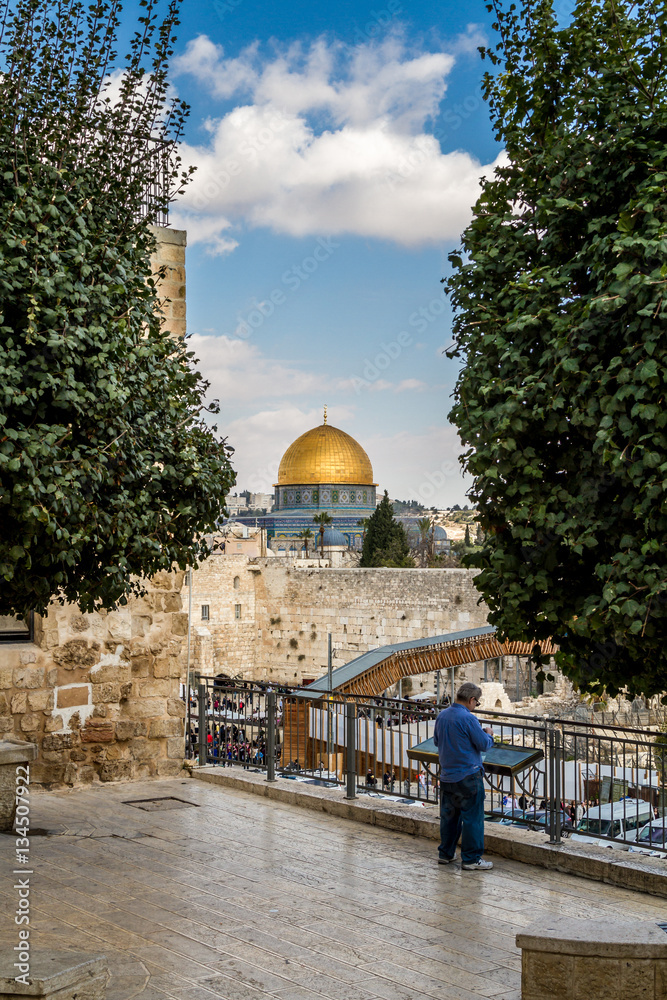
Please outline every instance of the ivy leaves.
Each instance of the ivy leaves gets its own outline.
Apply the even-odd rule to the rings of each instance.
[[[529,0],[521,10],[494,4],[501,41],[488,55],[502,70],[484,81],[496,128],[510,159],[484,187],[461,249],[450,256],[454,272],[447,286],[456,310],[454,355],[465,359],[451,415],[467,448],[463,464],[475,479],[471,494],[479,509],[486,545],[471,561],[481,569],[476,582],[491,609],[491,620],[507,637],[538,641],[551,637],[560,645],[559,665],[582,690],[653,694],[667,690],[667,660],[661,644],[667,629],[667,564],[663,542],[667,529],[667,297],[667,196],[666,24],[661,5],[598,0],[578,4],[571,25],[558,31],[548,3]]]

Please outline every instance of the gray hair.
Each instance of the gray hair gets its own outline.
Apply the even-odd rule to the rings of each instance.
[[[471,682],[464,682],[457,691],[457,701],[462,702],[468,702],[471,698],[475,698],[478,702],[481,701],[482,695],[482,691],[479,686]]]

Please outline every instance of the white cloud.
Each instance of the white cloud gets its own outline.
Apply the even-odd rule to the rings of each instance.
[[[222,48],[203,35],[192,41],[174,66],[178,73],[191,75],[220,99],[244,101],[206,128],[211,140],[201,146],[182,146],[183,159],[199,168],[178,207],[178,224],[188,227],[191,242],[206,241],[214,252],[226,252],[234,242],[225,231],[239,225],[261,226],[295,236],[348,233],[386,239],[410,246],[456,238],[469,220],[479,189],[479,175],[490,172],[496,164],[484,165],[464,151],[443,154],[436,139],[426,131],[427,123],[436,115],[456,60],[448,53],[411,52],[396,34],[383,41],[353,47],[320,39],[307,48],[296,43],[263,63],[256,45],[244,50],[237,59],[227,59]],[[459,44],[461,50],[479,39],[472,28]]]
[[[208,396],[220,399],[226,403],[236,404],[261,399],[267,400],[301,396],[305,394],[326,393],[331,390],[331,380],[322,375],[314,374],[277,360],[265,357],[256,345],[235,337],[193,334],[188,340],[188,345],[200,362],[199,368],[211,384]]]
[[[417,500],[427,507],[433,506],[440,507],[455,503],[463,504],[466,490],[472,481],[467,477],[463,477],[458,460],[462,450],[456,429],[452,425],[428,427],[422,434],[404,430],[389,436],[374,435],[365,442],[364,446],[372,462],[376,479],[380,489],[388,489],[390,496],[398,499]],[[395,459],[400,455],[400,463]]]
[[[305,370],[285,361],[265,356],[258,345],[239,337],[193,334],[188,340],[188,345],[200,362],[199,367],[211,385],[209,396],[234,404],[263,400],[274,400],[318,394],[324,402],[332,394],[359,393],[355,380],[347,378],[333,378],[328,372],[316,373]],[[410,378],[394,383],[380,378],[367,386],[372,391],[420,391],[428,386],[420,380]]]

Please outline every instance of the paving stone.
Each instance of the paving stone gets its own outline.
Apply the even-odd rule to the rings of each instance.
[[[664,900],[499,858],[488,875],[468,877],[457,866],[437,867],[434,842],[200,782],[162,779],[122,785],[94,786],[69,792],[35,792],[30,801],[33,826],[56,831],[54,836],[35,838],[31,844],[32,886],[31,938],[37,947],[80,948],[106,955],[111,975],[107,1000],[314,1000],[469,1000],[482,997],[519,1000],[520,953],[515,946],[515,933],[535,920],[557,914],[592,920],[664,919]],[[147,814],[124,803],[128,800],[172,795],[193,802],[201,808]],[[12,837],[0,837],[2,873],[10,873],[14,847]],[[0,908],[12,913],[12,880],[4,874],[0,887]],[[624,1000],[641,996],[641,977],[625,982]],[[561,995],[552,978],[553,998]]]

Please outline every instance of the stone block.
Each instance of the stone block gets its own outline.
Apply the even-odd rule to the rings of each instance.
[[[157,774],[161,777],[177,777],[183,772],[183,765],[181,760],[163,760],[157,760]]]
[[[171,617],[171,630],[174,635],[186,636],[188,627],[188,614],[183,612],[173,613]]]
[[[145,615],[133,614],[131,617],[131,637],[133,638],[146,636],[150,630],[150,628],[153,620],[151,615]]]
[[[164,716],[165,702],[165,698],[149,697],[144,698],[136,698],[129,700],[126,704],[126,710],[128,715],[134,718],[158,718]]]
[[[85,614],[75,614],[70,620],[69,625],[72,631],[79,633],[87,631],[90,626],[90,622],[88,618]]]
[[[182,759],[185,757],[184,744],[184,740],[183,735],[179,737],[172,737],[167,739],[167,758],[174,759]]]
[[[38,760],[30,767],[31,783],[47,786],[61,784],[63,779],[65,768],[65,763],[49,763]]]
[[[21,650],[19,658],[21,664],[26,664],[35,663],[37,659],[37,653],[33,650]]]
[[[40,667],[39,668],[26,666],[26,667],[15,668],[13,677],[14,687],[21,688],[36,689],[43,686],[44,682],[44,668]]]
[[[139,693],[142,698],[146,697],[151,698],[165,698],[174,693],[174,685],[170,679],[149,679],[138,683]]]
[[[32,947],[30,951],[28,984],[16,983],[17,971],[13,964],[16,960],[16,953],[8,948],[0,960],[0,1000],[17,997],[37,997],[56,1000],[103,1000],[106,995],[106,986],[109,978],[106,957],[97,954],[69,951],[58,951]]]
[[[132,633],[131,628],[131,622],[129,614],[113,612],[108,617],[108,634],[111,641],[115,643],[122,643],[129,642]]]
[[[0,716],[5,715],[11,715],[10,701],[7,697],[5,693],[0,692]]]
[[[122,741],[128,740],[140,736],[146,736],[148,732],[148,723],[140,720],[129,720],[124,719],[116,721],[115,728],[116,739]]]
[[[522,987],[524,983],[530,995],[557,1000],[573,1000],[574,995],[573,988],[574,956],[523,950],[522,956]]]
[[[51,733],[44,736],[42,742],[42,749],[48,751],[53,751],[69,749],[80,745],[79,734],[70,732],[62,733]]]
[[[129,761],[113,761],[111,762],[104,762],[100,768],[99,773],[99,777],[101,781],[106,782],[125,780],[131,778],[131,765]]]
[[[145,760],[156,759],[163,756],[163,746],[160,740],[150,740],[143,738],[132,739],[128,746],[130,756],[135,760]]]
[[[79,706],[86,706],[90,703],[89,698],[90,690],[87,684],[67,687],[60,687],[56,689],[56,705],[57,709],[74,707]]]
[[[160,656],[155,659],[152,672],[155,678],[165,678],[171,676],[170,672],[171,668],[171,662],[172,658],[169,656]]]
[[[13,720],[9,717],[0,717],[0,733],[5,733],[9,732],[13,730]]]
[[[603,996],[607,1000],[654,1000],[655,973],[654,964],[650,959],[618,959],[575,956],[573,981],[574,987],[573,1000],[587,1000],[595,996]]]
[[[61,715],[56,715],[58,716],[47,718],[45,721],[44,731],[47,733],[55,732],[63,729],[63,721]]]
[[[55,650],[52,655],[55,663],[67,669],[82,668],[89,668],[98,663],[101,653],[101,648],[98,642],[89,642],[84,638],[70,640]]]
[[[28,733],[35,733],[41,729],[43,718],[42,714],[32,713],[27,713],[20,719],[20,726],[22,731]]]
[[[167,712],[169,716],[184,718],[186,714],[186,707],[184,702],[180,699],[168,699],[167,704]]]
[[[170,593],[163,596],[163,610],[169,613],[182,611],[182,599],[180,593]]]
[[[113,741],[114,737],[114,722],[93,718],[87,720],[86,724],[80,731],[81,743],[104,743]]]
[[[155,720],[150,723],[150,736],[153,738],[168,737],[175,737],[180,735],[183,731],[183,723],[177,718],[169,718],[165,719],[159,719]]]
[[[5,690],[12,687],[13,681],[13,668],[9,666],[2,666],[0,669],[0,689]]]
[[[32,691],[28,693],[28,706],[31,711],[50,711],[54,705],[54,695],[53,691],[45,690],[40,691]]]
[[[120,686],[117,684],[106,683],[102,684],[92,684],[92,699],[94,704],[107,703],[117,703],[120,699]]]
[[[133,655],[131,659],[133,676],[148,676],[153,662],[152,654],[146,653],[139,655]]]

